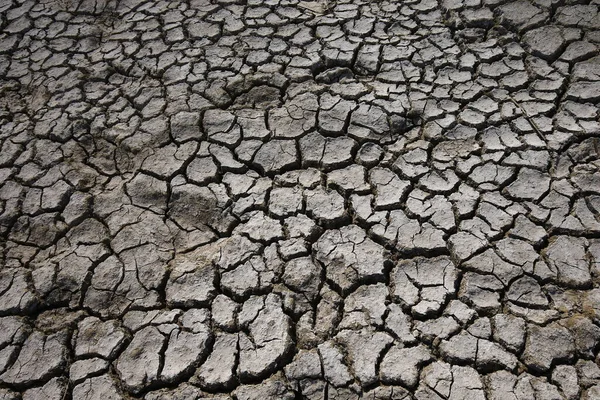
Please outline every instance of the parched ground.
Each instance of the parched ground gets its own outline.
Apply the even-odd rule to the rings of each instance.
[[[0,0],[0,400],[228,399],[519,400],[600,399],[600,1],[558,0],[341,0],[328,3],[291,0],[82,0]]]

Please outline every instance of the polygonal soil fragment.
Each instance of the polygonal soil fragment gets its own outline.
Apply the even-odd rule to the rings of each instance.
[[[361,282],[383,279],[384,270],[386,262],[385,255],[385,249],[368,238],[363,230],[354,224],[338,229],[328,230],[322,235],[313,247],[316,259],[323,264],[326,272],[326,277],[344,292],[348,292],[352,287]]]

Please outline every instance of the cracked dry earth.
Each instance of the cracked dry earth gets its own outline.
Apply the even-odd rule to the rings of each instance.
[[[341,0],[330,4],[292,0],[198,0],[176,1],[122,0],[1,0],[0,12],[0,399],[112,400],[117,399],[379,399],[519,400],[600,399],[600,28],[599,1],[541,0]]]

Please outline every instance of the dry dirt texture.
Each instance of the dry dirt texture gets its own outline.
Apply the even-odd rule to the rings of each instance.
[[[228,399],[519,400],[600,399],[600,0],[343,0],[330,2],[287,0],[0,0],[0,400]]]

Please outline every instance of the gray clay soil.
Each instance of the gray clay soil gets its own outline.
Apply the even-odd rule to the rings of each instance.
[[[343,0],[330,2],[287,0],[0,0],[0,400],[230,399],[517,400],[600,399],[600,16],[600,1],[544,0]]]

